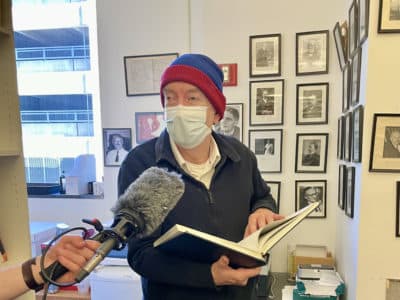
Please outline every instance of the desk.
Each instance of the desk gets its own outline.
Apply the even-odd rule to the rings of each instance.
[[[81,300],[89,300],[91,299],[90,294],[84,295],[80,294],[76,291],[65,290],[61,290],[54,294],[49,294],[47,295],[47,299],[56,300],[78,299]],[[40,292],[36,293],[36,300],[42,300],[43,292],[44,291],[38,291]]]
[[[269,294],[272,296],[273,293],[274,298],[272,299],[277,300],[281,300],[282,298],[282,290],[284,286],[289,285],[295,285],[295,281],[288,281],[289,275],[289,273],[277,272],[271,272],[270,275],[272,275],[274,279],[272,283],[271,290],[272,294]]]

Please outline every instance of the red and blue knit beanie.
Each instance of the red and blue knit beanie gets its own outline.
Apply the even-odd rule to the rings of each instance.
[[[197,87],[203,92],[215,109],[222,120],[226,105],[226,99],[222,92],[223,74],[221,70],[217,64],[207,56],[199,54],[184,54],[173,61],[169,67],[164,72],[161,78],[161,85],[160,87],[161,103],[164,108],[164,100],[163,89],[169,82],[181,81],[192,84]]]

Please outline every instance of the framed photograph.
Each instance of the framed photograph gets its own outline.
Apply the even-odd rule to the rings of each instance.
[[[353,110],[352,123],[352,161],[357,163],[361,162],[362,158],[362,148],[363,126],[363,106],[360,105]]]
[[[350,87],[349,89],[350,83],[350,69],[349,64],[346,64],[342,72],[342,112],[345,113],[349,109],[350,105]]]
[[[254,152],[257,159],[259,169],[261,173],[280,173],[282,168],[282,137],[283,129],[276,129],[274,130],[249,130],[249,148]]]
[[[132,143],[131,128],[103,128],[103,144],[104,162],[104,166],[120,166],[122,162],[125,158],[128,153],[132,148]]]
[[[223,73],[223,86],[236,86],[237,84],[237,64],[219,64],[218,66],[220,67]]]
[[[343,156],[343,160],[350,162],[351,160],[352,139],[352,114],[353,113],[349,112],[344,116],[344,134],[343,139],[344,137]]]
[[[266,80],[264,81],[254,81],[249,83],[250,99],[250,107],[249,112],[250,126],[273,125],[283,125],[284,99],[284,80]]]
[[[296,124],[301,125],[328,124],[328,117],[329,83],[324,82],[322,83],[317,83],[297,84],[296,105]]]
[[[320,202],[320,205],[306,218],[326,218],[326,206],[327,184],[327,180],[296,180],[295,185],[295,189],[296,197],[295,207],[296,211],[300,210],[309,204],[316,202]]]
[[[378,33],[400,33],[400,0],[379,0],[379,14],[378,29]]]
[[[355,53],[351,62],[351,73],[352,71],[351,78],[350,88],[351,100],[351,106],[355,106],[359,101],[360,80],[361,68],[361,56],[362,52],[361,51],[362,47],[358,47],[355,52]]]
[[[303,75],[326,74],[328,73],[329,51],[329,33],[328,29],[323,31],[316,31],[308,32],[296,33],[296,75]]]
[[[359,43],[358,34],[358,7],[357,2],[358,1],[354,0],[353,1],[349,9],[349,37],[348,48],[349,58],[353,58],[356,49],[357,49]]]
[[[242,142],[243,140],[243,103],[227,103],[226,108],[223,119],[221,119],[219,123],[213,126],[214,131],[221,134],[235,137],[237,139]]]
[[[396,237],[400,237],[400,182],[396,182]]]
[[[372,172],[400,172],[400,114],[374,114],[372,134],[371,152],[369,170]]]
[[[339,165],[338,182],[338,206],[342,209],[346,208],[345,207],[346,195],[347,180],[346,179],[347,174],[347,170],[346,165],[342,164]]]
[[[159,136],[165,126],[164,121],[164,112],[136,112],[135,115],[136,142],[135,143],[140,144],[146,141]]]
[[[369,20],[369,0],[360,0],[358,1],[359,9],[359,26],[358,30],[359,40],[359,45],[363,45],[361,44],[366,40],[368,36]]]
[[[347,182],[346,187],[346,193],[345,214],[351,218],[353,218],[354,214],[354,197],[355,177],[355,167],[353,167],[349,166],[348,168],[347,166],[346,179]]]
[[[278,211],[277,211],[279,214],[280,204],[280,196],[281,182],[277,181],[271,181],[265,180],[266,184],[270,187],[271,196],[272,195],[275,201],[276,206]]]
[[[347,50],[345,46],[345,42],[344,42],[347,37],[343,36],[343,30],[346,35],[346,29],[342,29],[344,28],[337,22],[334,27],[333,32],[336,48],[338,57],[339,65],[342,71],[343,71],[344,68],[347,62]],[[347,25],[346,22],[344,25],[348,26]]]
[[[178,57],[178,53],[169,53],[167,54],[148,55],[132,56],[125,56],[124,59],[125,81],[126,85],[126,92],[127,96],[134,96],[157,95],[159,94],[160,83],[160,79],[163,72],[170,64],[175,59]]]
[[[281,76],[281,34],[271,34],[269,35],[258,35],[250,36],[249,44],[250,62],[249,60],[250,69],[250,77]]]
[[[338,119],[337,134],[337,158],[340,160],[342,160],[344,156],[343,153],[344,145],[343,141],[345,140],[343,139],[344,133],[344,116],[340,116]]]
[[[326,173],[327,158],[328,144],[328,133],[301,133],[296,135],[296,148],[295,173]]]

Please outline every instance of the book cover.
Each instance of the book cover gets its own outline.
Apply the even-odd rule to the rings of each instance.
[[[185,226],[178,224],[174,226],[154,242],[154,247],[166,252],[183,257],[206,263],[211,263],[219,259],[220,255],[225,255],[229,257],[231,266],[236,267],[248,267],[250,268],[265,265],[268,260],[268,251],[281,239],[303,220],[308,215],[318,207],[319,203],[313,203],[285,218],[268,224],[239,242],[234,242]]]

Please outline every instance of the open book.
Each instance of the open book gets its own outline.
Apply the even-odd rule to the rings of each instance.
[[[287,234],[307,216],[311,213],[319,206],[319,201],[307,206],[291,215],[268,224],[239,242],[234,242],[188,227],[178,224],[174,226],[154,242],[154,247],[167,252],[183,257],[189,258],[197,261],[211,263],[219,259],[220,255],[225,255],[229,257],[230,265],[234,267],[253,267],[265,265],[268,261],[268,251],[281,239]]]

